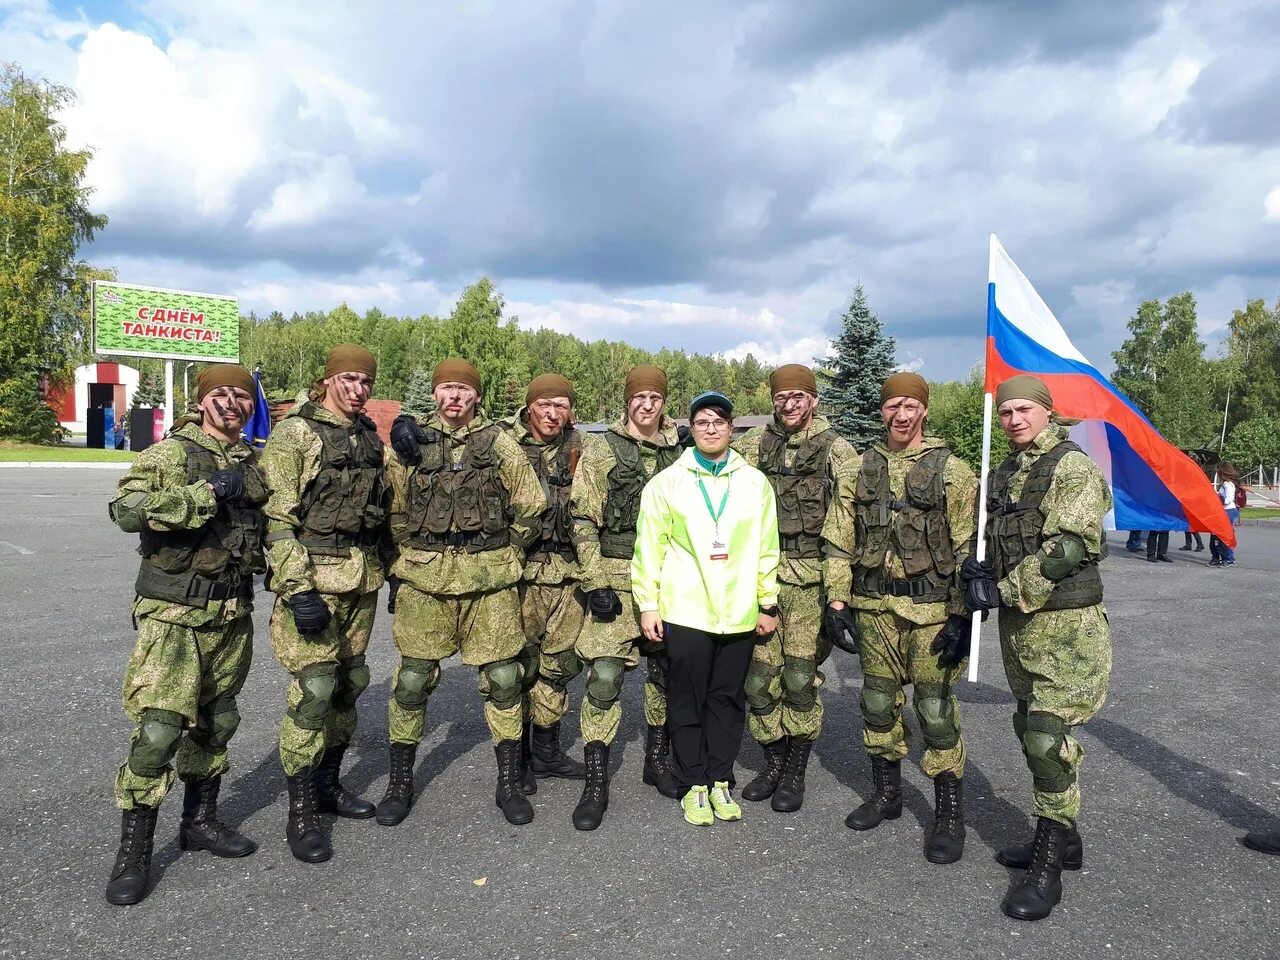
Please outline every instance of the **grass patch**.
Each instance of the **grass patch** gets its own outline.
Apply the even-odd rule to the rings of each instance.
[[[93,449],[77,447],[0,442],[0,462],[115,462],[128,463],[134,459],[135,453],[128,451]]]
[[[1241,511],[1242,518],[1249,519],[1259,519],[1280,518],[1280,508],[1245,507]]]

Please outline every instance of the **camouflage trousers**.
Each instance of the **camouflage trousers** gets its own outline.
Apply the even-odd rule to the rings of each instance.
[[[903,686],[911,684],[914,709],[925,745],[920,768],[931,778],[947,772],[962,778],[967,755],[953,685],[964,672],[967,661],[945,669],[938,665],[938,655],[930,649],[943,624],[918,625],[890,611],[857,611],[861,639],[863,742],[868,755],[898,762],[909,755],[910,733],[901,716],[906,702]]]
[[[547,727],[560,722],[567,710],[568,702],[567,686],[583,669],[581,660],[574,649],[585,620],[585,597],[574,583],[546,585],[528,583],[520,585],[521,608],[526,644],[522,659],[532,667],[523,678],[525,718],[538,726]]]
[[[1026,613],[1003,607],[999,613],[999,632],[1003,662],[1011,693],[1016,699],[1013,727],[1033,776],[1033,814],[1072,826],[1079,816],[1081,797],[1078,775],[1084,749],[1070,732],[1099,712],[1106,698],[1111,666],[1111,638],[1105,608],[1100,604],[1084,608]]]
[[[575,647],[577,654],[588,667],[586,690],[580,709],[581,731],[584,743],[597,741],[609,744],[616,738],[622,714],[620,700],[623,675],[638,665],[642,654],[646,657],[648,678],[644,688],[644,709],[647,725],[665,727],[667,719],[666,686],[667,658],[664,646],[652,644],[643,639],[630,591],[619,591],[623,612],[610,621],[601,621],[592,616],[586,618]]]
[[[515,585],[490,592],[452,596],[425,593],[404,582],[398,590],[392,636],[401,657],[393,682],[393,694],[388,707],[390,740],[395,743],[418,744],[425,733],[428,700],[440,680],[440,661],[460,652],[462,663],[478,668],[479,690],[484,702],[484,716],[494,742],[521,739],[523,680],[527,667],[520,657],[525,646],[520,624],[520,601]]]
[[[338,594],[320,594],[332,616],[331,624],[321,634],[299,634],[287,603],[278,597],[270,619],[269,630],[276,659],[294,677],[286,693],[287,710],[280,729],[279,752],[285,772],[290,776],[317,765],[326,749],[350,744],[358,723],[356,704],[371,679],[364,659],[375,617],[379,592],[351,592]]]
[[[825,677],[818,668],[831,651],[823,633],[824,599],[821,585],[799,586],[782,583],[779,594],[779,626],[772,636],[755,645],[746,681],[746,697],[749,708],[748,727],[753,737],[762,744],[773,743],[785,735],[802,740],[817,741],[822,729],[823,706],[819,691]]]
[[[225,774],[229,768],[227,745],[240,721],[235,702],[248,674],[252,656],[252,619],[247,615],[226,624],[192,627],[173,624],[141,615],[137,639],[123,682],[124,711],[135,724],[128,760],[119,769],[115,786],[117,806],[125,810],[159,806],[173,783],[174,771],[168,760],[173,758],[179,778],[205,779]],[[144,721],[159,719],[168,733],[176,727],[184,733],[159,755],[147,748]],[[161,711],[144,717],[144,711]]]

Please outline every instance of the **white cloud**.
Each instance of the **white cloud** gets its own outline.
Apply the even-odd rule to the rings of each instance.
[[[749,354],[765,366],[773,367],[788,363],[813,364],[816,357],[823,356],[830,352],[830,338],[810,336],[788,343],[749,341],[743,342],[727,350],[722,351],[720,355],[726,360],[742,360]]]
[[[274,188],[268,204],[254,211],[248,221],[248,228],[258,231],[269,231],[284,228],[305,227],[336,219],[345,212],[354,212],[365,196],[365,186],[356,179],[349,157],[339,155],[321,159],[315,167],[306,174],[288,180]]]
[[[1271,221],[1280,220],[1280,186],[1275,186],[1268,192],[1264,201],[1264,218]]]

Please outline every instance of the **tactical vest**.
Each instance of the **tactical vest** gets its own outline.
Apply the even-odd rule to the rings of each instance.
[[[1084,452],[1072,441],[1063,441],[1035,461],[1026,478],[1019,499],[1015,502],[1009,497],[1012,481],[1018,469],[1016,455],[1008,457],[992,475],[988,496],[987,536],[997,580],[1002,579],[1026,557],[1036,554],[1047,538],[1043,534],[1045,519],[1041,504],[1052,485],[1054,473],[1061,459],[1069,452]],[[1103,590],[1097,560],[1093,558],[1069,576],[1057,582],[1042,610],[1070,609],[1091,606],[1102,602]]]
[[[545,455],[548,445],[536,443],[530,434],[520,445],[543,489],[548,505],[541,516],[538,538],[526,552],[531,556],[558,554],[571,562],[576,556],[572,541],[572,517],[570,507],[570,490],[581,453],[581,433],[567,426],[555,443],[556,453],[551,470],[547,467]],[[514,432],[514,423],[499,423],[503,429]]]
[[[383,472],[384,450],[373,423],[367,417],[358,416],[350,428],[317,419],[319,408],[312,402],[306,402],[297,413],[320,440],[322,447],[318,473],[302,493],[299,506],[301,523],[297,539],[311,554],[347,557],[352,546],[375,546],[380,539],[387,518],[386,487]]]
[[[600,533],[600,547],[602,556],[614,559],[630,559],[634,552],[638,516],[642,491],[649,479],[644,470],[638,442],[610,431],[604,435],[616,462],[607,477],[607,488],[603,511],[604,526]],[[681,454],[681,447],[655,447],[656,461],[654,475],[675,463]]]
[[[435,428],[427,426],[421,448],[422,460],[410,473],[406,489],[405,522],[397,538],[418,550],[442,551],[448,547],[460,547],[471,553],[502,548],[510,543],[510,523],[513,516],[506,487],[502,480],[496,443],[502,429],[495,423],[466,435],[459,463],[450,462],[448,435]]]
[[[835,431],[829,428],[805,439],[798,448],[793,465],[786,466],[787,438],[780,430],[770,427],[765,429],[759,446],[759,468],[768,478],[774,489],[777,501],[778,529],[782,553],[789,558],[817,559],[822,557],[821,535],[831,497],[828,463],[831,448],[837,438]]]
[[[241,500],[220,502],[214,517],[198,529],[171,531],[142,530],[139,552],[143,556],[135,586],[138,596],[202,608],[208,601],[237,597],[248,600],[253,592],[252,574],[267,569],[261,546],[266,523],[262,508],[269,494],[264,475],[258,466],[244,461],[238,465],[244,477],[245,492]],[[220,469],[213,452],[189,438],[174,436],[184,447],[187,484],[207,481]]]
[[[956,564],[946,512],[944,469],[951,452],[943,446],[922,454],[906,474],[903,500],[895,500],[891,492],[888,457],[873,447],[864,453],[855,491],[854,593],[865,597],[908,596],[917,604],[945,602],[956,568]],[[890,546],[902,562],[905,579],[889,580],[885,574]]]

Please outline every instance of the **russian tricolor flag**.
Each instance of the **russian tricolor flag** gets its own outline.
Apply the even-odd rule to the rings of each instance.
[[[1103,471],[1114,493],[1114,512],[1107,527],[1125,530],[1189,530],[1212,533],[1234,547],[1235,533],[1213,485],[1194,461],[1165,440],[1143,414],[1076,349],[1056,318],[993,234],[990,243],[985,389],[990,394],[1009,376],[1027,372],[1042,378],[1051,391],[1057,411],[1067,417],[1084,421],[1072,429],[1072,436]]]

